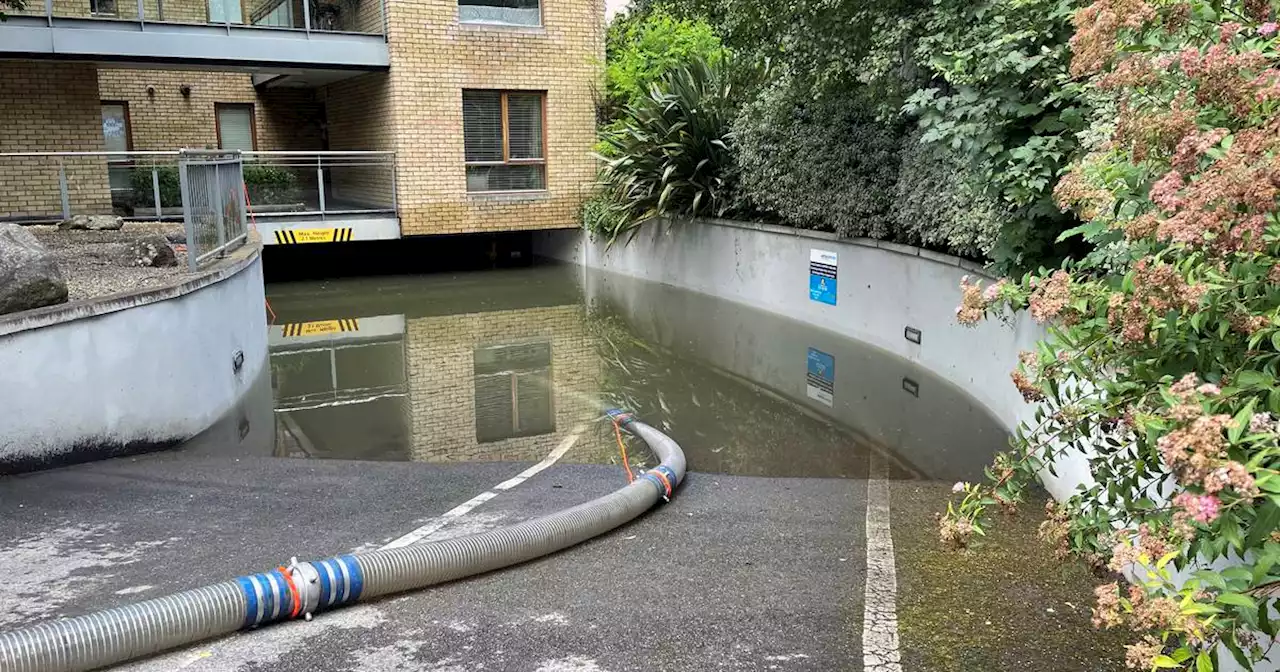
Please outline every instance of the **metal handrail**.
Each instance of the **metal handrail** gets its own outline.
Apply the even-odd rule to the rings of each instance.
[[[0,158],[33,158],[56,157],[82,157],[105,156],[171,156],[178,157],[182,150],[146,150],[144,151],[92,151],[84,152],[66,151],[44,152],[0,152]]]
[[[190,149],[119,151],[59,151],[37,152],[0,152],[0,158],[78,157],[99,156],[178,156],[184,152],[193,153],[227,154],[237,150],[205,149]],[[319,150],[313,151],[291,150],[255,150],[239,152],[245,157],[265,156],[395,156],[396,151],[378,150]]]
[[[396,151],[378,150],[320,150],[314,151],[292,150],[271,150],[263,151],[255,150],[241,152],[245,156],[251,157],[256,156],[343,156],[347,155],[356,156],[395,156]]]
[[[164,18],[163,0],[157,1],[158,16],[147,17],[144,0],[136,0],[137,18],[130,18],[115,16],[95,16],[91,14],[83,16],[55,16],[53,0],[44,0],[45,16],[47,25],[52,27],[56,18],[90,19],[123,23],[136,23],[145,32],[147,23],[161,23],[181,25],[203,25],[223,27],[229,35],[232,28],[241,29],[271,30],[301,32],[309,35],[312,31],[336,34],[365,35],[380,35],[386,40],[388,35],[388,0],[379,0],[380,21],[381,32],[371,32],[340,30],[324,30],[313,26],[310,8],[310,0],[302,0],[303,26],[261,26],[251,23],[232,23],[229,17],[220,23],[171,21]],[[39,16],[36,14],[28,14],[25,16]]]

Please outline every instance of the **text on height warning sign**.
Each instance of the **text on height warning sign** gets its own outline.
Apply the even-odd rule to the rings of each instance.
[[[834,306],[837,302],[837,252],[811,249],[809,268],[809,288],[811,300]]]

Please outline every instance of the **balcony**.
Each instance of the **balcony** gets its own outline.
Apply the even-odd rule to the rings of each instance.
[[[388,68],[389,58],[385,35],[386,0],[45,0],[41,3],[28,3],[23,10],[8,10],[9,20],[0,23],[0,58],[58,58],[117,63],[198,66],[203,68],[277,72],[293,68],[312,69],[380,70]]]
[[[396,239],[400,237],[395,185],[395,156],[393,152],[365,151],[273,151],[265,152],[233,152],[243,163],[243,191],[250,226],[257,230],[267,246]],[[180,183],[178,165],[182,155],[179,151],[145,152],[46,152],[0,153],[0,217],[0,221],[33,224],[57,222],[79,214],[120,216],[129,221],[183,221],[193,205]]]

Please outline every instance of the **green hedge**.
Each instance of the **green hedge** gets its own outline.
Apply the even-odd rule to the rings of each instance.
[[[756,209],[777,215],[784,223],[802,228],[832,231],[842,236],[894,237],[895,221],[892,210],[899,167],[900,125],[878,121],[867,105],[852,95],[831,95],[815,100],[784,79],[763,92],[737,116],[733,131],[733,144],[740,173],[741,194]]]
[[[301,201],[301,195],[296,174],[288,170],[270,166],[244,165],[243,175],[250,201],[254,205],[286,204]],[[181,207],[182,203],[178,168],[174,166],[162,166],[155,169],[159,182],[162,208]],[[131,185],[133,192],[132,206],[136,209],[154,208],[154,188],[151,168],[139,167],[131,173]]]

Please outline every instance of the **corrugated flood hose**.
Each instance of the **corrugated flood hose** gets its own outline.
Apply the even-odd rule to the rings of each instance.
[[[629,522],[669,496],[685,475],[685,457],[671,438],[617,410],[609,414],[631,433],[644,440],[662,462],[618,491],[560,512],[506,528],[458,538],[299,563],[266,572],[134,604],[0,634],[0,670],[7,672],[55,672],[88,670],[152,654],[243,629],[299,617],[366,599],[420,588],[510,566],[570,547]]]

